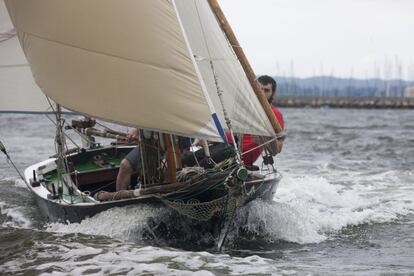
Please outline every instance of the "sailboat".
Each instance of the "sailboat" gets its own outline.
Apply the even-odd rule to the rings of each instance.
[[[192,219],[207,222],[214,220],[229,222],[237,209],[256,198],[271,200],[282,177],[270,161],[256,168],[245,167],[236,137],[245,134],[264,137],[270,142],[285,136],[267,101],[255,81],[254,73],[216,0],[128,0],[120,2],[113,0],[4,0],[35,81],[45,95],[56,116],[56,156],[27,168],[24,177],[44,216],[53,221],[76,222],[110,208],[134,204],[163,204]],[[133,189],[115,192],[115,184],[120,162],[134,146],[118,142],[126,137],[115,131],[97,131],[95,118],[140,129],[141,171],[134,179]],[[183,168],[180,164],[180,149],[177,136],[229,144],[228,137],[232,140],[230,153],[225,160],[207,168],[197,166]],[[68,151],[65,135],[66,128],[77,131],[85,142],[83,146]],[[84,115],[86,120],[75,120],[68,127],[61,115],[62,108]],[[118,141],[106,147],[92,141],[95,135],[114,137]]]

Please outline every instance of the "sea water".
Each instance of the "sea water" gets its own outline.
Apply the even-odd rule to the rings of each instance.
[[[414,273],[414,110],[298,109],[283,109],[288,135],[282,154],[275,158],[275,166],[284,175],[273,202],[254,201],[238,211],[223,252],[216,252],[211,246],[212,237],[206,233],[195,233],[187,220],[178,218],[174,212],[161,207],[156,208],[145,205],[111,209],[79,223],[68,224],[48,223],[43,220],[33,199],[22,182],[3,156],[0,157],[0,274],[43,275],[297,275],[405,275]],[[54,127],[44,115],[0,114],[0,139],[6,146],[12,159],[20,170],[53,154]]]

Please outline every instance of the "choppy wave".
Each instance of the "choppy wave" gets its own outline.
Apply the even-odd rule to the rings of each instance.
[[[312,227],[317,233],[327,233],[339,230],[347,226],[368,223],[376,223],[389,222],[394,220],[401,216],[406,216],[410,214],[414,214],[414,192],[409,183],[401,184],[400,192],[387,193],[387,188],[394,187],[396,181],[401,181],[401,172],[385,172],[369,176],[354,176],[354,185],[350,186],[330,183],[326,178],[322,177],[305,176],[299,178],[289,174],[286,175],[276,197],[277,201],[285,204],[310,221],[308,225]]]
[[[79,237],[79,242],[74,242],[72,237],[65,236],[60,238],[55,236],[55,242],[37,244],[27,250],[36,254],[36,258],[31,258],[24,260],[19,256],[5,263],[2,268],[9,273],[30,272],[34,274],[51,275],[61,274],[80,275],[88,274],[99,275],[136,275],[141,274],[162,275],[244,275],[281,273],[295,273],[292,269],[282,269],[272,260],[253,255],[245,258],[231,256],[224,254],[213,254],[206,252],[185,252],[168,248],[163,248],[148,246],[140,247],[125,243],[112,242],[106,243],[101,242],[99,249]]]
[[[5,227],[22,228],[29,228],[33,225],[32,224],[31,220],[24,214],[24,207],[20,206],[11,206],[7,204],[4,202],[0,202],[0,218],[1,226]]]

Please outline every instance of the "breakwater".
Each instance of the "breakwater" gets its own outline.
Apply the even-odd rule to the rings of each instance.
[[[392,97],[323,97],[301,96],[278,96],[276,99],[276,105],[280,107],[323,107],[346,108],[414,108],[414,98]]]

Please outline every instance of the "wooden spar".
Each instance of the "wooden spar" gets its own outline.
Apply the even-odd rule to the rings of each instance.
[[[181,155],[176,156],[176,148],[172,140],[172,138],[170,134],[163,134],[163,137],[166,149],[167,172],[169,182],[172,183],[176,182],[176,172],[179,158],[181,161]]]
[[[95,194],[95,198],[100,201],[117,200],[125,199],[134,198],[146,195],[153,195],[164,194],[184,189],[189,186],[191,186],[189,182],[183,182],[179,183],[176,183],[156,186],[152,186],[152,187],[135,190],[124,190],[117,192],[102,192]]]
[[[91,136],[96,136],[106,138],[115,139],[120,140],[127,141],[127,134],[122,133],[118,132],[118,134],[114,134],[108,131],[103,131],[96,129],[91,128],[87,128],[85,132],[87,136],[88,135]]]
[[[235,35],[225,16],[220,7],[217,0],[208,0],[211,7],[216,16],[221,28],[227,37],[234,51],[240,62],[251,85],[268,118],[272,125],[272,126],[276,133],[279,133],[283,131],[276,117],[273,112],[269,103],[266,97],[262,92],[256,81],[256,76],[248,60]]]

